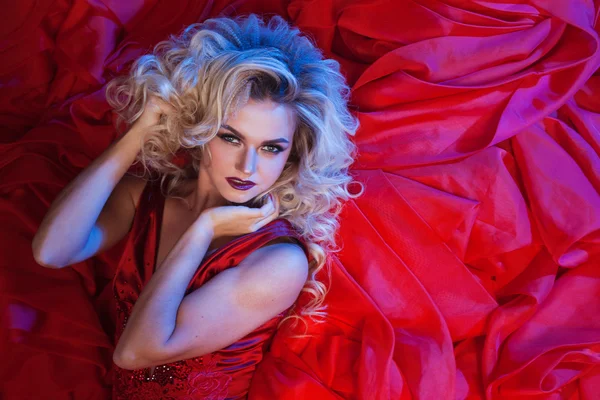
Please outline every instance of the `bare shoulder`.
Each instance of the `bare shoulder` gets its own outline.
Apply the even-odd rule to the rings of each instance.
[[[277,296],[285,296],[284,302],[291,304],[296,298],[308,278],[308,261],[303,249],[295,242],[277,241],[276,243],[271,242],[267,245],[256,250],[244,259],[238,266],[240,273],[240,280],[247,291],[241,290],[241,296],[248,294],[246,301],[252,302],[251,297],[255,297],[262,292],[264,297]]]
[[[253,264],[257,261],[272,261],[286,259],[295,265],[301,267],[305,264],[308,265],[308,261],[303,249],[296,239],[292,237],[283,236],[273,240],[252,252],[245,260],[249,264]]]

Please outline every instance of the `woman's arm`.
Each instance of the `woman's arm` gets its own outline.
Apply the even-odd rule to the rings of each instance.
[[[199,356],[227,347],[291,306],[296,299],[307,278],[308,262],[302,249],[295,244],[281,243],[260,248],[252,253],[238,265],[222,272],[198,289],[184,297],[187,286],[195,273],[213,237],[213,230],[209,219],[201,216],[184,234],[153,276],[134,306],[126,327],[116,347],[113,359],[118,366],[127,369],[138,369]]]
[[[213,233],[206,223],[205,219],[201,216],[180,238],[143,290],[136,302],[128,319],[126,327],[117,344],[113,357],[114,362],[121,367],[129,369],[137,369],[139,362],[146,358],[147,354],[163,347],[175,330],[177,313],[188,285],[205,254],[213,238]]]
[[[78,252],[85,248],[100,214],[116,186],[121,180],[135,159],[141,147],[142,140],[141,133],[133,128],[114,143],[99,157],[76,177],[59,195],[53,202],[45,216],[32,242],[32,248],[35,259],[41,265],[49,267],[58,268],[68,265]],[[116,207],[121,210],[128,206],[132,201],[129,193],[122,193]]]
[[[151,127],[159,123],[161,115],[173,112],[171,106],[152,96],[145,107],[144,111],[128,132],[111,145],[107,150],[83,171],[64,189],[54,201],[45,216],[32,242],[32,248],[35,260],[41,265],[52,268],[59,268],[90,257],[105,248],[116,242],[128,232],[135,212],[135,205],[130,193],[129,186],[130,182],[122,182],[123,177],[135,159],[142,146],[145,132]],[[139,186],[141,180],[137,179],[134,183]],[[96,227],[97,222],[101,225]]]

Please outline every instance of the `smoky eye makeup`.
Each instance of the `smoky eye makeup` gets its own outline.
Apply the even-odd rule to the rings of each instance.
[[[262,147],[269,148],[273,149],[271,150],[267,150],[268,152],[275,153],[279,153],[285,150],[280,146],[276,145],[266,145]]]
[[[226,133],[219,133],[217,136],[224,141],[232,144],[236,145],[241,142],[240,138],[232,134]],[[267,144],[262,147],[269,150],[264,150],[269,153],[276,154],[281,152],[285,150],[284,148],[279,145],[275,144]]]
[[[233,143],[237,143],[234,141],[238,141],[238,143],[240,139],[230,134],[225,133],[221,134],[216,135],[223,140],[227,142]]]

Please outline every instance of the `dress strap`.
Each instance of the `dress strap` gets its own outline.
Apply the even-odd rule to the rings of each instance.
[[[134,232],[134,242],[136,242],[140,235],[146,232],[147,225],[151,218],[150,217],[153,212],[156,213],[153,220],[162,221],[162,216],[164,208],[164,197],[161,192],[159,179],[154,181],[147,181],[140,197],[133,221],[132,232]]]
[[[305,241],[288,220],[280,218],[273,221],[257,231],[237,238],[205,257],[202,262],[198,270],[188,285],[188,290],[196,288],[195,282],[204,282],[223,270],[238,265],[252,252],[266,245],[274,240],[284,237],[289,237],[294,239],[298,243],[305,253],[305,254],[310,263],[312,259]]]

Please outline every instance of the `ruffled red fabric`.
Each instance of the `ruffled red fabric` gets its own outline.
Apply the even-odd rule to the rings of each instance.
[[[599,1],[482,1],[434,0],[394,1],[162,1],[29,0],[4,7],[0,35],[0,122],[2,126],[0,184],[0,245],[3,362],[0,366],[2,399],[110,399],[112,327],[98,316],[110,309],[106,293],[125,241],[101,256],[62,271],[39,268],[31,254],[31,239],[55,195],[117,137],[103,93],[105,83],[158,41],[190,24],[209,17],[253,12],[279,14],[311,35],[328,56],[338,60],[352,87],[352,105],[362,124],[355,138],[360,154],[351,171],[366,188],[363,196],[345,205],[338,237],[344,249],[334,257],[328,323],[309,326],[310,338],[291,339],[285,329],[279,330],[252,381],[249,399],[326,399],[595,399],[600,391],[600,147]]]

